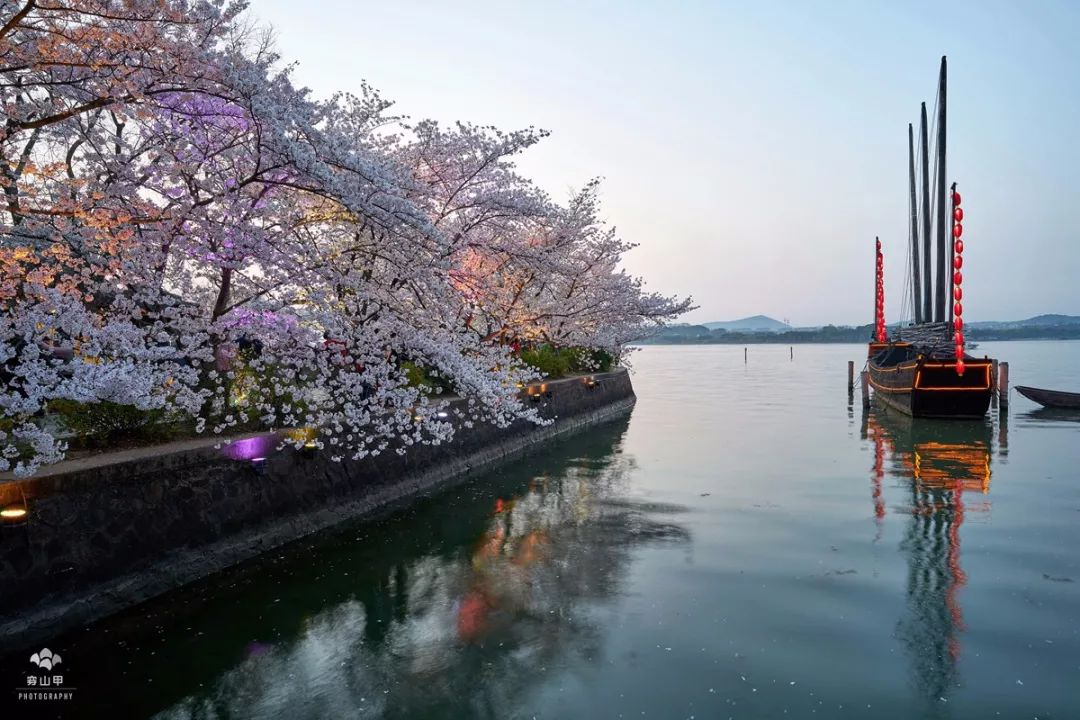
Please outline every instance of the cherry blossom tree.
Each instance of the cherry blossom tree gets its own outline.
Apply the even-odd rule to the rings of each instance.
[[[688,302],[651,295],[617,267],[626,245],[599,221],[596,182],[561,207],[516,172],[512,159],[546,135],[533,129],[510,133],[463,124],[447,130],[432,122],[408,124],[388,113],[391,105],[369,87],[319,101],[293,83],[266,35],[244,18],[244,4],[193,0],[24,0],[0,9],[0,184],[5,198],[0,220],[0,409],[0,467],[24,474],[62,458],[65,449],[47,415],[52,402],[111,403],[198,419],[196,430],[223,433],[243,427],[317,428],[317,443],[339,459],[449,439],[456,425],[543,420],[518,397],[518,387],[537,375],[515,357],[507,341],[523,338],[611,351],[688,308]],[[470,401],[456,419],[444,413],[445,399],[410,381],[409,367],[421,367]]]

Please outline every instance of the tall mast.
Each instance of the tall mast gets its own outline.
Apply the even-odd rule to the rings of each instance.
[[[918,215],[916,192],[913,128],[909,122],[908,132],[909,140],[909,175],[912,255],[913,299],[914,313],[916,325],[923,322],[922,293],[921,281]]]
[[[930,208],[928,135],[926,102],[921,104],[921,124],[920,133],[921,155],[921,182],[922,202],[921,206],[923,261],[923,281],[922,314],[923,322],[932,322],[932,302],[933,290],[931,274],[931,219]]]
[[[943,55],[941,63],[939,91],[938,143],[936,200],[937,244],[937,261],[936,274],[937,284],[935,313],[934,318],[936,322],[946,322],[946,300],[948,288],[946,282],[948,278],[946,270],[946,127],[946,59]]]

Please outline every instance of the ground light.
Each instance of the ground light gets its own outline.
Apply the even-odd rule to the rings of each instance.
[[[7,527],[16,527],[25,524],[28,514],[28,510],[24,502],[23,504],[12,504],[0,508],[0,525]]]
[[[27,514],[27,511],[25,507],[17,506],[9,506],[0,510],[0,518],[7,520],[16,520],[24,518]]]

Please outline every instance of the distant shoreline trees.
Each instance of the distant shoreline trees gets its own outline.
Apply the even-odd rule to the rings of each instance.
[[[760,331],[754,332],[744,331],[710,330],[704,326],[694,325],[668,326],[638,344],[652,345],[675,344],[783,344],[818,343],[848,343],[869,342],[873,329],[872,323],[861,326],[831,326],[809,330],[793,330],[781,332]],[[973,328],[968,326],[967,339],[971,341],[1052,340],[1080,339],[1080,324],[1062,324],[999,328]]]
[[[198,419],[197,430],[222,433],[257,422],[268,428],[318,427],[318,444],[335,457],[360,457],[413,442],[439,443],[451,437],[454,424],[436,412],[415,412],[441,403],[408,377],[418,366],[472,403],[463,423],[540,419],[518,397],[518,386],[537,376],[517,355],[522,347],[541,343],[620,355],[624,347],[691,308],[690,301],[656,295],[618,267],[629,245],[602,222],[595,180],[561,205],[517,173],[512,159],[547,134],[534,129],[505,133],[490,127],[407,121],[389,113],[391,104],[368,86],[321,101],[294,84],[268,38],[243,15],[244,3],[221,0],[75,0],[61,4],[21,0],[0,9],[0,377],[0,469],[25,474],[63,457],[65,447],[42,417],[53,402],[105,403]]]

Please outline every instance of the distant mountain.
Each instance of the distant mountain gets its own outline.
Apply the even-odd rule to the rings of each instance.
[[[870,324],[856,327],[846,326],[801,327],[795,328],[765,316],[760,315],[729,322],[715,322],[696,325],[680,324],[661,328],[652,336],[642,340],[639,344],[800,343],[864,342],[871,336],[872,328]],[[1080,339],[1080,316],[1045,314],[1019,321],[987,321],[966,323],[969,339],[978,341]],[[890,335],[899,329],[899,325],[890,325]]]
[[[1080,325],[1080,316],[1075,316],[1056,314],[1042,314],[1025,320],[1011,321],[992,321],[972,322],[967,325],[974,329],[994,330],[1001,329],[1069,326]]]
[[[710,330],[724,330],[730,332],[784,332],[792,329],[790,325],[763,315],[754,316],[732,321],[722,321],[703,323],[702,325]]]

